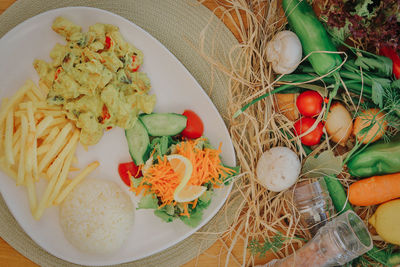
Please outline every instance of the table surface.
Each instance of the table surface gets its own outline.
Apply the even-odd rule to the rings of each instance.
[[[218,241],[212,246],[197,258],[183,265],[184,267],[199,266],[225,266],[226,257],[229,246],[229,242],[227,239],[226,242],[222,241]],[[34,263],[22,255],[5,242],[1,237],[0,239],[0,266],[7,266],[11,267],[15,266],[24,266],[24,267],[39,266]],[[229,266],[241,266],[244,252],[243,251],[244,241],[239,239],[233,249],[229,262]],[[212,11],[220,5],[221,5],[219,0],[206,0],[202,3]],[[4,12],[7,8],[13,4],[16,0],[0,0],[0,14]],[[235,28],[230,21],[223,21],[238,39],[239,36]],[[262,259],[257,259],[255,264],[260,264],[264,263],[268,260],[266,258]],[[220,10],[215,12],[218,17],[221,17],[222,10]]]

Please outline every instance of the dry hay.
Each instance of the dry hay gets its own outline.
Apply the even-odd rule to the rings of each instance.
[[[277,83],[271,67],[266,61],[265,48],[266,44],[274,35],[285,27],[286,21],[278,0],[247,0],[224,0],[219,3],[225,7],[216,11],[223,20],[231,25],[235,25],[234,31],[240,43],[229,51],[227,60],[228,64],[217,61],[212,55],[208,54],[201,48],[206,39],[200,43],[199,53],[208,60],[212,68],[226,74],[229,79],[229,86],[228,117],[229,129],[235,149],[238,163],[241,167],[241,174],[232,193],[233,198],[225,206],[226,212],[235,213],[234,222],[226,232],[222,233],[220,240],[224,242],[227,252],[225,266],[231,266],[230,257],[238,265],[249,266],[266,261],[258,258],[248,249],[254,241],[274,244],[277,236],[281,237],[280,247],[275,250],[272,246],[270,251],[280,258],[285,257],[304,244],[304,240],[308,240],[312,237],[308,230],[301,227],[296,211],[289,194],[292,189],[277,193],[269,191],[257,182],[255,172],[257,161],[263,152],[275,146],[286,146],[296,152],[301,160],[305,160],[306,154],[301,147],[299,138],[292,136],[293,122],[280,113],[275,111],[274,96],[269,96],[248,108],[245,112],[235,119],[233,117],[236,111],[252,100],[272,90]],[[351,147],[345,149],[331,145],[327,140],[314,148],[312,156],[326,149],[332,149],[337,154],[345,155]],[[355,102],[349,97],[349,93],[345,92],[341,97],[350,109],[354,111],[360,109],[360,102]],[[241,260],[232,255],[233,247],[238,244],[240,239],[243,244],[243,253]],[[357,207],[356,211],[363,219],[372,216],[373,209]],[[348,173],[344,172],[339,177],[342,183],[346,187],[352,182]],[[235,206],[235,210],[230,210],[230,203],[240,199],[240,204]],[[379,238],[376,234],[373,238],[379,246],[385,246],[385,242],[379,242]],[[306,179],[303,175],[298,181]]]

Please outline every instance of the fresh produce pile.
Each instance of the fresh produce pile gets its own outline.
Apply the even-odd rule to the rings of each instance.
[[[399,132],[400,128],[400,91],[398,45],[400,25],[398,21],[398,1],[381,1],[379,7],[370,1],[357,1],[356,12],[366,11],[372,8],[370,20],[384,12],[391,27],[390,38],[383,38],[381,44],[376,43],[378,38],[373,37],[369,40],[367,35],[361,40],[350,17],[343,21],[347,26],[346,35],[341,31],[334,31],[332,21],[336,5],[332,5],[329,10],[321,10],[321,17],[317,17],[306,1],[283,0],[282,5],[288,24],[283,23],[272,32],[265,29],[273,27],[274,18],[279,25],[279,16],[273,13],[277,3],[270,0],[269,7],[264,10],[266,15],[265,21],[260,22],[255,8],[250,4],[241,6],[243,12],[255,20],[249,22],[251,34],[243,35],[244,42],[252,48],[247,51],[252,56],[248,74],[231,80],[236,103],[232,118],[235,146],[240,147],[252,147],[258,151],[254,155],[244,151],[239,157],[241,165],[248,164],[249,175],[241,194],[248,196],[247,207],[242,211],[256,218],[247,222],[255,238],[250,240],[249,248],[255,254],[263,255],[270,250],[282,258],[290,254],[288,249],[304,237],[309,241],[310,235],[307,229],[300,229],[298,216],[286,194],[295,192],[297,183],[320,177],[324,179],[337,214],[354,209],[368,227],[375,246],[365,254],[354,260],[352,264],[382,264],[386,266],[400,264],[400,225],[398,221],[399,208],[400,162]],[[279,146],[290,148],[302,163],[301,171],[293,181],[292,174],[296,175],[296,165],[291,163],[282,164],[270,154]],[[282,171],[275,170],[270,166],[266,167],[264,153],[268,153],[271,164]],[[239,97],[242,87],[249,90],[244,99]],[[249,134],[241,134],[235,125],[245,127]],[[266,42],[250,39],[258,34],[265,38]],[[343,6],[349,6],[356,1],[343,1]],[[259,33],[254,25],[266,27]],[[329,16],[328,26],[324,22],[324,14]],[[237,227],[245,224],[244,220],[238,219]],[[270,177],[266,176],[262,166],[269,171]],[[268,66],[268,71],[262,72],[262,66]],[[381,8],[391,6],[388,10]]]

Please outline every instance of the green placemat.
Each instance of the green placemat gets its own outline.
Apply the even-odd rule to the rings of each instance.
[[[222,74],[214,71],[210,66],[198,53],[195,47],[199,45],[201,34],[206,34],[204,46],[207,52],[223,62],[227,61],[226,55],[231,47],[237,44],[237,41],[228,29],[205,7],[194,0],[108,0],[93,1],[89,0],[70,1],[54,0],[18,0],[0,16],[0,37],[17,25],[27,19],[48,10],[69,6],[86,6],[95,7],[113,12],[133,22],[148,32],[157,39],[179,59],[199,83],[211,98],[223,117],[227,117],[226,96],[228,92],[228,79]],[[228,201],[225,205],[212,220],[195,234],[174,246],[161,252],[140,260],[120,265],[121,266],[178,266],[190,260],[211,246],[217,239],[216,233],[223,232],[232,221],[233,212],[239,205],[238,201]],[[0,197],[0,234],[3,239],[23,255],[41,266],[77,266],[52,256],[33,242],[20,227],[9,211],[2,197]],[[203,32],[207,25],[208,30]],[[217,37],[219,42],[214,42]]]

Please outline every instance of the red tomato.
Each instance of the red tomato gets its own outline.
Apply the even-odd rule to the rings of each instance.
[[[317,115],[321,112],[322,108],[323,99],[321,95],[317,92],[312,90],[307,90],[309,91],[305,91],[298,96],[296,101],[296,105],[299,111],[303,116],[307,116],[312,117]]]
[[[128,163],[123,163],[119,164],[118,169],[118,170],[120,177],[125,184],[129,186],[130,186],[131,183],[130,178],[132,176],[136,178],[138,178],[142,176],[141,172],[139,171],[139,167],[134,164],[136,163],[132,162],[126,162]]]
[[[323,134],[323,123],[319,122],[316,128],[308,134],[302,137],[301,138],[301,142],[305,145],[311,146],[315,145],[319,143]],[[294,126],[296,135],[298,136],[304,133],[315,123],[316,119],[308,117],[304,117],[295,122]]]
[[[204,130],[204,126],[202,121],[198,115],[194,112],[190,110],[185,110],[183,114],[183,115],[187,117],[187,121],[186,128],[182,131],[181,135],[185,137],[190,139],[194,139],[198,138],[202,136]]]

